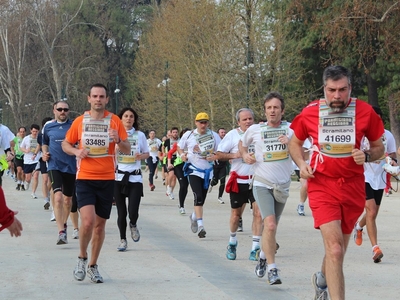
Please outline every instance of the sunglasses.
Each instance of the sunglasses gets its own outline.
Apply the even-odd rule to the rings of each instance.
[[[65,111],[63,112],[68,112],[69,110],[69,108],[57,108],[55,109],[59,112]]]
[[[197,121],[201,124],[207,124],[209,122],[207,121]]]

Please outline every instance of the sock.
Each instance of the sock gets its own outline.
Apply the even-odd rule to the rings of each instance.
[[[262,236],[253,236],[252,250],[256,250],[255,249],[260,247],[259,244],[261,237]]]
[[[327,286],[326,280],[324,274],[322,272],[318,272],[317,275],[317,283],[318,287],[323,288],[321,289],[325,289]]]
[[[192,221],[193,220],[196,220],[196,216],[194,211],[191,216]]]
[[[236,232],[230,232],[230,235],[229,244],[235,245],[237,242]]]
[[[363,230],[362,226],[361,228],[358,221],[356,224],[356,229],[359,230]]]
[[[374,249],[380,246],[379,245],[375,245],[372,247],[372,251],[376,250]]]
[[[167,189],[167,193],[170,194],[171,192],[171,188],[168,184]]]
[[[273,264],[268,264],[268,272],[272,270],[272,269],[276,269],[277,268],[275,263],[271,263]]]
[[[260,252],[260,256],[258,256],[262,259],[266,259],[265,253],[261,250]]]
[[[197,221],[198,227],[204,227],[203,224],[203,219],[202,218],[198,218]]]

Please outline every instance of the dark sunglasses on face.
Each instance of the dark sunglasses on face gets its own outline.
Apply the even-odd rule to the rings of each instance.
[[[200,124],[207,124],[209,122],[207,121],[199,121]]]
[[[69,110],[69,108],[57,108],[55,109],[59,112],[65,111],[63,112],[68,112]]]

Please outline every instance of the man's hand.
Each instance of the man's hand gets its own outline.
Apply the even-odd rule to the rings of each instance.
[[[18,237],[21,236],[21,232],[23,229],[21,222],[15,217],[14,216],[14,220],[12,224],[8,227],[7,228],[10,232],[11,237],[16,236],[14,237]],[[18,211],[14,211],[14,215],[18,214]]]
[[[365,162],[365,155],[364,151],[363,151],[359,149],[353,149],[352,152],[352,156],[354,160],[357,165],[363,165]]]

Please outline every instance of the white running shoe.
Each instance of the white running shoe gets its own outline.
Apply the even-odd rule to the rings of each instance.
[[[392,159],[388,156],[385,158],[386,162],[382,167],[386,172],[394,176],[396,176],[400,175],[400,166],[392,166],[391,163]]]
[[[25,185],[25,190],[28,190],[30,185],[30,183],[26,182],[25,181],[24,187]]]
[[[73,230],[72,237],[74,239],[79,239],[79,230],[80,229],[76,228]]]
[[[35,193],[32,193],[31,196],[33,199],[37,199],[37,197]]]
[[[173,192],[170,192],[169,194],[169,198],[172,200],[176,199],[174,197],[174,196]]]
[[[218,200],[220,204],[224,204],[225,203],[222,198],[223,197],[219,197]]]
[[[184,207],[180,207],[179,210],[180,214],[183,215],[186,213],[185,210],[185,208]]]
[[[54,212],[53,210],[51,216],[50,221],[52,222],[56,221],[55,214],[54,216]]]

